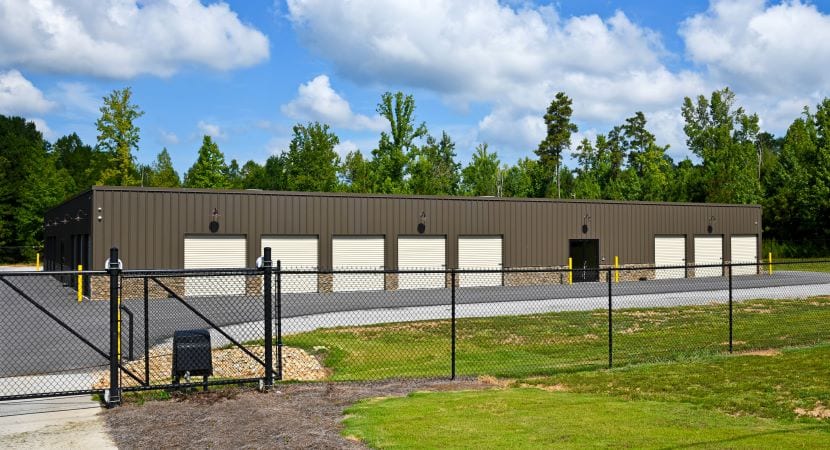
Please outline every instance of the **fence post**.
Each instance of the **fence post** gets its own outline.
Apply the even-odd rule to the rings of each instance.
[[[277,369],[278,367],[277,379],[281,381],[283,378],[283,360],[282,356],[283,350],[282,321],[282,297],[281,280],[282,276],[281,269],[281,261],[278,259],[276,267],[277,280],[276,284],[277,288],[277,316],[276,320],[277,328]]]
[[[83,274],[82,276],[83,266],[78,264],[77,269],[78,272],[77,277],[77,303],[81,303],[83,299]]]
[[[271,285],[272,279],[272,274],[271,270],[272,266],[272,249],[267,246],[264,250],[262,265],[264,290],[264,345],[265,367],[265,375],[264,386],[266,390],[272,388],[274,379],[273,372],[273,332],[272,328],[273,320],[272,289]]]
[[[144,316],[143,320],[144,324],[144,361],[145,383],[146,387],[150,385],[150,357],[149,352],[150,348],[149,343],[149,295],[148,276],[143,276],[143,312]]]
[[[611,271],[609,268],[608,275],[608,341],[608,366],[610,370],[613,364],[613,339],[612,324],[613,326],[612,317],[612,290]]]
[[[732,274],[733,270],[732,262],[731,261],[727,269],[728,271],[728,286],[729,296],[728,300],[729,304],[729,353],[732,353],[733,349],[733,278]]]
[[[106,398],[106,406],[109,408],[119,405],[121,401],[119,382],[119,335],[119,291],[118,293],[120,271],[118,247],[111,247],[110,252],[109,264],[106,269],[109,273],[110,279],[110,312],[109,316],[110,326],[110,385],[108,398]]]
[[[451,269],[451,379],[455,381],[456,375],[456,274],[455,269]]]

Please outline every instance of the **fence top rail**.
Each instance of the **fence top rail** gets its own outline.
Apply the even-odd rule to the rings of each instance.
[[[107,275],[108,271],[98,270],[85,270],[81,271],[73,270],[66,270],[62,271],[0,271],[0,277],[32,276],[43,276],[70,275]]]
[[[161,276],[212,276],[235,275],[258,275],[262,273],[261,269],[251,268],[212,268],[210,269],[127,269],[122,271],[122,276],[127,278],[134,277]]]

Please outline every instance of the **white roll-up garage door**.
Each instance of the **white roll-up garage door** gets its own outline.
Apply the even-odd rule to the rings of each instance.
[[[384,270],[384,237],[379,237],[346,236],[332,238],[332,260],[334,270]],[[333,274],[333,291],[355,291],[378,290],[384,290],[384,274]]]
[[[318,270],[318,238],[314,236],[263,236],[261,240],[261,252],[264,252],[265,247],[272,247],[272,259],[274,266],[279,260],[282,270]],[[317,292],[317,274],[286,274],[281,276],[281,290],[285,293]]]
[[[676,236],[655,236],[654,240],[655,258],[655,265],[659,267],[662,266],[683,266],[685,263],[685,249],[686,241],[685,236],[680,235]],[[674,268],[672,269],[655,269],[655,279],[685,278],[685,268]]]
[[[458,238],[458,261],[459,269],[502,269],[502,236],[469,236]],[[502,282],[502,273],[475,273],[465,274],[460,274],[459,286],[463,287],[476,286],[500,286]]]
[[[757,263],[757,236],[753,235],[745,236],[732,236],[730,241],[731,245],[731,263]],[[751,275],[757,273],[757,266],[739,266],[733,268],[733,275]]]
[[[184,240],[184,269],[193,269],[245,268],[247,260],[246,256],[246,238],[241,236],[186,236]],[[245,277],[241,275],[226,276],[185,277],[185,296],[211,296],[244,295],[246,290]]]
[[[429,236],[398,237],[398,269],[403,270],[444,270],[446,266],[446,237]],[[400,273],[398,279],[398,289],[410,289],[441,288],[445,287],[445,273],[413,274]]]
[[[715,264],[719,265],[723,262],[722,258],[723,254],[722,247],[723,247],[722,236],[696,236],[694,241],[695,259],[695,265],[711,265]],[[695,277],[722,276],[723,272],[722,267],[710,267],[706,268],[695,268]]]

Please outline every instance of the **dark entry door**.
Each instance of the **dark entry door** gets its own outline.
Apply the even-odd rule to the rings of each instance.
[[[570,241],[570,255],[574,269],[573,278],[573,282],[592,282],[599,281],[599,246],[599,240],[593,239],[575,239]],[[583,270],[585,269],[595,269],[593,270]]]

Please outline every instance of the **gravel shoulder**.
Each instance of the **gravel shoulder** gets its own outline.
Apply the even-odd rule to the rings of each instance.
[[[343,410],[360,399],[393,396],[403,396],[415,391],[434,391],[488,389],[494,385],[471,379],[453,381],[413,379],[376,382],[344,383],[315,382],[277,385],[271,392],[261,393],[248,388],[230,388],[178,396],[166,401],[150,401],[141,405],[127,402],[121,407],[107,411],[105,415],[108,431],[119,448],[313,448],[317,449],[350,448],[359,449],[366,448],[363,444],[340,436]]]

